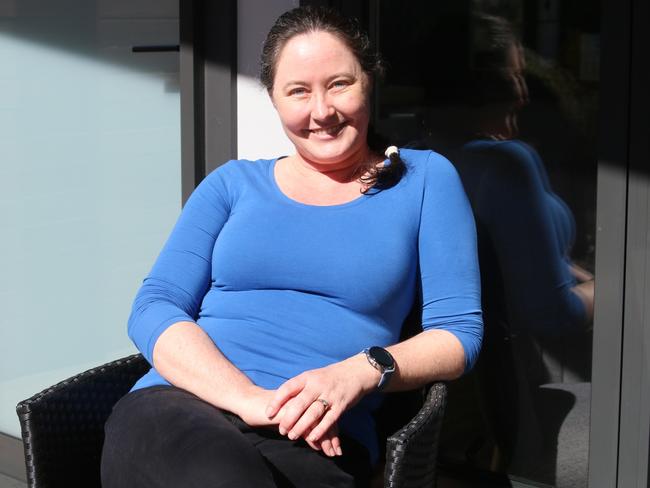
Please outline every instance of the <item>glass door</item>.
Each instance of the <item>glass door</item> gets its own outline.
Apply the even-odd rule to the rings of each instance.
[[[587,487],[590,457],[590,417],[592,409],[592,363],[595,293],[600,274],[596,268],[597,196],[601,118],[601,11],[599,2],[544,0],[458,0],[397,2],[384,0],[369,3],[370,25],[387,65],[387,77],[375,87],[374,129],[391,144],[434,150],[447,156],[457,168],[473,208],[477,226],[482,277],[485,338],[479,362],[472,373],[452,384],[439,455],[442,471],[448,477],[473,480],[472,486],[482,486],[489,480],[506,485],[518,482],[538,486]]]
[[[2,152],[0,167],[0,306],[3,312],[0,321],[0,432],[18,438],[20,434],[15,404],[52,384],[95,365],[134,352],[125,330],[132,299],[181,209],[180,112],[178,52],[136,49],[143,46],[179,45],[178,1],[110,0],[12,0],[0,2],[0,145]]]

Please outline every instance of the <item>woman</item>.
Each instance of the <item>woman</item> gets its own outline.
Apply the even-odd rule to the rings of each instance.
[[[449,21],[448,26],[461,38],[472,39],[469,59],[458,59],[454,71],[448,74],[442,84],[432,79],[430,90],[433,94],[445,93],[448,106],[443,118],[438,110],[428,123],[430,147],[435,147],[452,160],[461,177],[478,223],[483,289],[484,313],[498,315],[518,333],[532,332],[541,336],[562,336],[583,331],[593,320],[594,277],[572,261],[571,254],[576,235],[576,225],[571,208],[553,191],[545,165],[537,151],[519,138],[518,115],[529,102],[527,83],[524,77],[525,63],[524,50],[510,23],[501,17],[475,13],[470,17],[471,34]],[[435,51],[430,59],[437,59]]]
[[[130,336],[154,367],[115,408],[107,426],[102,468],[103,486],[365,486],[370,466],[378,457],[371,412],[379,403],[378,387],[388,391],[414,388],[433,380],[455,378],[472,365],[480,346],[481,324],[479,282],[472,215],[458,179],[449,162],[432,152],[394,151],[386,160],[367,145],[371,80],[380,66],[366,38],[352,22],[324,9],[299,8],[281,15],[268,35],[262,54],[262,80],[296,152],[288,157],[255,161],[231,161],[210,174],[193,193],[159,258],[136,297],[129,325]],[[424,333],[396,345],[402,324],[418,291],[422,296]]]

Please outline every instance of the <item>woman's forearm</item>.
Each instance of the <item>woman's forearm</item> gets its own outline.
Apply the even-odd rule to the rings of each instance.
[[[454,379],[462,375],[465,367],[465,355],[463,347],[454,334],[445,330],[433,330],[422,332],[404,341],[387,348],[395,360],[396,370],[385,391],[399,391],[417,388],[433,381]]]
[[[465,355],[463,347],[460,342],[452,333],[442,330],[428,330],[420,333],[409,339],[386,348],[395,359],[396,369],[384,391],[403,391],[417,388],[434,381],[455,379],[463,373],[465,365]],[[375,390],[380,378],[380,373],[368,361],[364,354],[359,354],[349,358],[342,362],[346,375],[355,377],[362,386],[363,395]]]
[[[236,413],[245,405],[255,387],[251,381],[225,357],[206,333],[194,322],[177,322],[165,330],[156,342],[153,352],[154,367],[167,381],[196,395],[214,406]]]

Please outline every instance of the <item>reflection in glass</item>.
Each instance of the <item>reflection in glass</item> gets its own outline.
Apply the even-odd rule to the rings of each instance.
[[[595,202],[595,136],[598,52],[598,18],[586,4],[569,6],[555,2],[496,1],[488,2],[411,2],[406,6],[383,0],[379,10],[379,39],[391,69],[385,83],[380,86],[376,125],[381,133],[402,144],[409,142],[444,153],[457,167],[474,211],[478,231],[486,330],[482,356],[474,372],[453,386],[440,455],[446,467],[462,466],[558,486],[586,486],[587,475],[594,278],[593,269]],[[575,9],[584,7],[589,13],[579,18]]]

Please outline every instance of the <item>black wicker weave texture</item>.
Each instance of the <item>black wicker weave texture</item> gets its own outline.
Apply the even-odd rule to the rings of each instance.
[[[424,404],[418,414],[404,427],[388,438],[384,479],[384,488],[431,488],[436,486],[436,462],[439,436],[446,403],[446,386],[442,383],[436,383],[431,386]]]
[[[87,371],[55,385],[18,404],[17,411],[20,421],[25,452],[28,486],[32,488],[81,487],[100,487],[99,466],[104,436],[103,426],[114,405],[150,367],[139,353]]]

